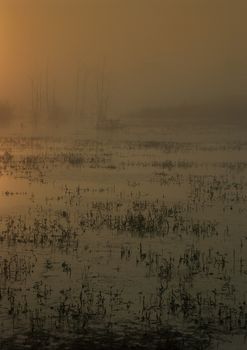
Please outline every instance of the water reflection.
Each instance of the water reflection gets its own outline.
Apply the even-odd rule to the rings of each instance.
[[[146,129],[137,142],[135,131],[127,137],[94,139],[76,137],[63,139],[23,138],[1,139],[2,154],[8,148],[13,156],[1,162],[0,193],[1,227],[0,236],[1,248],[0,271],[1,286],[0,291],[1,345],[3,349],[32,346],[47,348],[73,346],[78,349],[81,344],[97,348],[101,344],[116,346],[152,348],[162,347],[192,349],[224,346],[228,333],[241,334],[246,328],[246,233],[246,143],[230,139],[226,142],[217,136],[208,142],[186,141],[179,139],[171,141],[157,140],[160,130],[145,139]],[[237,336],[232,340],[242,344],[241,338]]]

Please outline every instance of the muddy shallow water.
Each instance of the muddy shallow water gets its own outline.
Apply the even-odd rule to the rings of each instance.
[[[112,132],[89,132],[63,137],[32,137],[12,135],[0,139],[0,309],[1,349],[58,349],[106,348],[191,349],[244,349],[247,324],[247,254],[246,212],[247,194],[247,152],[246,131],[232,126],[217,129],[206,126],[180,129],[176,124],[168,127],[149,130],[142,128]]]

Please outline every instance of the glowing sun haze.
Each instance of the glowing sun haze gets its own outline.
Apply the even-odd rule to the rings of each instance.
[[[247,81],[247,29],[246,18],[247,2],[243,0],[0,0],[0,41],[1,45],[0,66],[0,82],[1,96],[20,101],[27,101],[29,92],[29,79],[43,71],[49,61],[49,69],[59,89],[59,95],[70,103],[76,68],[79,61],[92,76],[98,65],[105,61],[111,81],[115,109],[125,110],[145,105],[160,105],[212,98],[219,96],[244,93]]]

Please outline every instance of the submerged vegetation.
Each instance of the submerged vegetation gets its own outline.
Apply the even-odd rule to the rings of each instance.
[[[247,145],[244,141],[203,143],[176,141],[148,141],[118,140],[34,138],[17,137],[0,139],[1,206],[0,227],[0,346],[2,350],[17,349],[86,349],[90,348],[155,349],[220,349],[229,339],[229,335],[237,336],[243,344],[247,329],[246,279],[247,269],[246,203],[247,199],[246,163],[245,158]]]

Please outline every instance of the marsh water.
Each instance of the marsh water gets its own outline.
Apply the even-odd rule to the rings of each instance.
[[[0,349],[87,349],[91,348],[204,349],[244,349],[247,326],[247,217],[247,129],[234,125],[183,124],[171,122],[166,125],[154,127],[127,127],[117,130],[82,130],[76,134],[60,136],[28,136],[23,133],[0,137]]]

